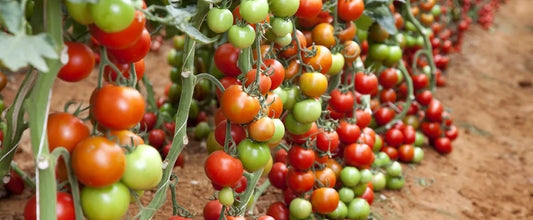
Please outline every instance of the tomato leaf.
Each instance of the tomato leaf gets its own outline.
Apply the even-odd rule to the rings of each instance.
[[[387,5],[383,4],[382,4],[377,5],[375,4],[370,7],[365,9],[365,14],[372,18],[374,21],[378,22],[380,26],[386,30],[389,34],[396,34],[397,30],[395,25],[395,21],[391,12]]]
[[[184,32],[190,37],[195,40],[205,44],[214,42],[218,38],[210,38],[201,33],[198,29],[190,24],[189,21],[193,15],[194,15],[195,11],[193,6],[188,6],[184,8],[176,8],[172,6],[166,6],[168,11],[173,17],[173,23],[175,27]]]
[[[361,30],[368,30],[372,24],[373,23],[373,19],[369,16],[365,14],[366,12],[360,17],[360,18],[355,21],[357,28]]]
[[[13,33],[17,33],[25,31],[24,30],[23,24],[24,22],[24,12],[22,8],[23,8],[20,2],[16,1],[2,1],[4,0],[0,1],[0,24],[6,25],[5,26],[9,32]]]
[[[36,35],[27,35],[23,34],[13,35],[8,35],[4,33],[0,33],[0,45],[3,45],[3,49],[0,52],[0,61],[8,68],[13,71],[17,70],[30,64],[42,72],[48,72],[48,67],[45,61],[45,58],[53,59],[57,59],[58,55],[52,45],[51,41],[47,35],[43,33]]]

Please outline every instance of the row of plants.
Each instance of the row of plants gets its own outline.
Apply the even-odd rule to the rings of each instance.
[[[265,219],[305,219],[309,218],[368,219],[375,192],[401,189],[405,183],[401,163],[421,163],[425,150],[434,149],[442,154],[450,153],[458,132],[451,115],[434,95],[437,87],[445,85],[444,75],[449,61],[449,53],[460,50],[464,32],[474,20],[487,27],[500,1],[479,1],[425,0],[245,0],[239,1],[217,0],[184,1],[90,0],[40,1],[0,1],[0,44],[20,49],[0,51],[0,69],[27,72],[14,100],[2,114],[0,161],[0,172],[6,191],[20,195],[26,186],[36,193],[25,205],[24,219],[120,219],[124,217],[149,219],[165,204],[167,192],[172,191],[173,219],[189,218],[195,215],[176,203],[177,178],[172,169],[185,163],[181,153],[191,138],[206,141],[208,154],[204,169],[216,192],[213,200],[204,205],[204,219],[244,219],[245,215]],[[87,79],[96,67],[98,77],[88,105],[67,102],[63,112],[49,113],[49,97],[56,79],[74,83]],[[164,96],[157,98],[145,72],[144,56],[164,43],[163,38],[172,39],[173,48],[166,58],[172,68]],[[34,161],[34,178],[27,174],[12,161],[24,130],[29,128]],[[270,186],[283,191],[284,201],[273,201],[265,214],[253,213],[255,203]],[[146,190],[154,192],[148,203],[140,203]],[[137,203],[139,212],[134,215],[128,214],[130,203]],[[4,88],[8,80],[1,74],[0,87]]]

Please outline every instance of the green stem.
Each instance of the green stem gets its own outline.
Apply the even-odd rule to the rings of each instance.
[[[208,80],[216,86],[221,92],[225,91],[225,89],[221,82],[214,76],[208,73],[199,73],[201,74],[197,74],[196,77],[197,81],[200,81],[204,79]]]
[[[266,181],[257,188],[253,194],[254,195],[253,198],[251,205],[249,206],[248,213],[249,215],[253,215],[253,210],[259,198],[268,188],[271,184],[269,180],[267,179]]]
[[[166,167],[163,167],[163,175],[153,199],[146,208],[142,209],[140,213],[140,219],[150,219],[155,213],[164,203],[166,199],[166,195],[171,175],[173,170],[173,166],[184,146],[188,141],[186,131],[189,109],[192,101],[195,82],[195,75],[193,74],[194,66],[195,47],[196,43],[194,39],[187,35],[186,37],[184,50],[186,55],[183,58],[184,65],[182,69],[182,74],[183,78],[182,83],[182,92],[180,97],[180,101],[175,122],[176,128],[171,148],[166,160]],[[199,0],[197,6],[197,11],[195,15],[191,20],[194,26],[198,28],[200,27],[209,8],[209,3],[205,0]]]
[[[395,116],[395,118],[385,125],[380,127],[374,130],[378,133],[381,133],[385,131],[385,130],[389,128],[397,122],[403,119],[408,111],[412,101],[414,99],[413,90],[413,85],[412,80],[403,63],[404,62],[398,62],[398,68],[401,72],[406,82],[407,86],[407,95],[401,112]]]
[[[70,155],[67,149],[63,147],[59,147],[59,148],[54,149],[52,153],[51,152],[52,159],[56,164],[58,160],[61,156],[64,161],[66,165],[68,176],[68,178],[70,185],[71,194],[73,199],[73,203],[75,208],[75,212],[76,220],[83,220],[83,210],[82,210],[80,197],[78,181],[72,169],[71,164]]]
[[[414,16],[411,11],[410,1],[405,1],[405,2],[402,6],[402,10],[407,17],[407,21],[408,21],[412,22],[415,26],[418,32],[422,37],[423,35],[424,43],[424,49],[422,50],[426,50],[428,61],[431,68],[430,86],[430,90],[433,94],[434,93],[436,88],[436,71],[437,69],[433,58],[431,42],[430,43],[429,36],[424,32],[426,32],[424,28],[418,21]],[[413,60],[414,63],[417,60]]]
[[[19,167],[18,166],[13,160],[11,163],[11,169],[18,175],[22,178],[26,186],[32,189],[36,188],[35,187],[35,183],[33,179],[29,176]]]
[[[256,186],[263,172],[263,168],[251,174],[245,172],[244,174],[248,180],[248,184],[246,189],[243,193],[240,200],[239,201],[236,206],[237,214],[237,215],[241,216],[244,215],[245,211],[246,211],[246,207],[252,196],[254,192]]]
[[[149,113],[157,110],[157,106],[155,98],[155,93],[153,89],[153,86],[151,82],[147,77],[146,75],[143,75],[142,79],[147,95],[147,100]]]
[[[37,219],[56,219],[56,213],[55,202],[49,201],[56,201],[55,163],[50,156],[48,146],[48,142],[46,132],[46,125],[51,95],[51,91],[53,84],[62,65],[59,59],[47,59],[46,63],[49,68],[49,72],[38,73],[36,84],[26,103],[29,121],[32,148],[36,166],[35,165],[36,182],[37,186],[36,191],[37,196],[36,200],[37,206],[36,215]],[[58,54],[61,52],[63,46],[62,33],[62,21],[61,0],[49,0],[44,3],[44,14],[43,18],[45,30],[50,37]]]

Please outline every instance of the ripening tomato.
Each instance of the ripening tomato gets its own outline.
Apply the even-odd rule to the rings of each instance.
[[[103,137],[90,137],[83,140],[77,144],[72,153],[72,158],[71,163],[74,172],[80,182],[87,186],[96,187],[101,187],[108,186],[118,181],[122,176],[125,170],[126,160],[124,152],[120,146],[113,142]]]
[[[316,45],[306,48],[310,51],[316,51],[311,55],[304,55],[303,58],[304,63],[305,63],[309,65],[313,68],[314,71],[322,72],[320,73],[326,74],[329,70],[331,68],[332,62],[332,56],[331,52],[327,47],[320,45]]]
[[[47,134],[49,146],[50,151],[58,147],[65,147],[70,153],[78,143],[86,138],[90,136],[90,131],[88,127],[84,124],[82,120],[71,114],[67,113],[53,113],[48,116],[47,127]]]
[[[335,45],[336,42],[334,34],[334,29],[332,25],[328,23],[320,23],[313,28],[312,33],[312,39],[315,44],[324,46],[330,48]]]
[[[258,87],[258,89],[263,95],[270,91],[270,90],[272,83],[271,78],[267,76],[264,74],[259,74],[259,84],[256,83],[258,83],[256,79],[257,75],[257,69],[251,69],[245,76],[244,82],[246,87],[248,87],[253,83],[255,83]]]
[[[82,43],[72,42],[66,42],[68,56],[69,58],[68,62],[59,70],[58,74],[58,78],[68,82],[76,82],[81,80],[87,77],[92,71],[94,67],[95,63],[95,57],[93,51],[86,45]]]
[[[344,42],[353,40],[355,37],[357,30],[357,29],[354,23],[352,22],[346,22],[346,27],[341,31],[340,31],[338,35],[340,42]]]
[[[339,0],[337,4],[338,10],[338,14],[339,18],[345,21],[354,21],[358,19],[363,13],[365,6],[363,0]]]
[[[405,145],[401,145],[398,149],[399,155],[399,160],[403,162],[412,162],[414,157],[414,148],[412,145],[408,144],[403,144]]]
[[[310,200],[314,211],[320,214],[328,214],[332,212],[336,209],[340,199],[339,195],[335,189],[334,188],[324,187],[320,187],[322,188],[315,189],[311,195]]]
[[[305,95],[314,98],[319,97],[326,92],[328,84],[327,78],[324,74],[316,72],[308,72],[302,74],[299,79],[299,84],[301,92]]]
[[[109,85],[109,83],[98,90],[91,99],[92,108],[91,108],[93,116],[100,125],[113,130],[123,130],[132,128],[141,121],[145,112],[145,100],[138,90],[130,87]]]
[[[144,144],[144,140],[137,134],[129,130],[111,130],[110,132],[109,130],[109,135],[108,139],[115,142],[120,146],[136,146],[142,144]]]
[[[345,62],[350,65],[353,62],[360,56],[361,52],[361,48],[359,45],[359,44],[352,40],[350,40],[345,42],[344,43],[344,47],[342,51],[341,52],[345,59]]]
[[[55,206],[56,212],[56,216],[58,220],[71,220],[75,219],[75,210],[72,196],[70,194],[63,192],[57,192],[56,197],[57,195],[57,201]],[[37,218],[36,212],[37,208],[36,199],[36,195],[33,195],[27,202],[24,208],[24,220],[36,220]]]
[[[248,133],[249,137],[255,141],[262,142],[268,141],[268,140],[272,138],[275,132],[275,125],[273,120],[269,117],[262,117],[252,122],[248,125]]]
[[[135,11],[135,16],[133,20],[126,29],[116,32],[109,32],[101,28],[96,25],[89,25],[89,30],[92,37],[97,40],[98,43],[109,48],[118,49],[123,49],[132,46],[140,38],[145,26],[146,20],[143,11]],[[114,18],[109,20],[120,19],[118,18]]]
[[[267,109],[268,116],[272,118],[279,118],[283,112],[283,102],[279,95],[275,93],[269,92],[266,97]]]
[[[325,169],[319,170],[315,170],[315,177],[318,183],[320,183],[319,185],[327,187],[331,187],[331,188],[335,187],[337,179],[335,172],[330,168],[328,167],[323,168]]]
[[[292,57],[297,54],[299,50],[297,47],[297,42],[299,43],[298,46],[298,47],[302,49],[306,47],[307,45],[307,41],[305,36],[300,30],[296,30],[296,32],[292,34],[297,36],[295,40],[293,36],[293,40],[290,45],[285,47],[281,51],[280,55],[285,58],[289,58]],[[278,49],[281,49],[281,47],[277,46]]]
[[[247,94],[243,91],[242,86],[237,85],[233,85],[226,89],[222,95],[220,101],[220,105],[224,114],[227,118],[229,120],[235,123],[244,124],[252,121],[259,112],[260,110],[260,104],[258,99]]]

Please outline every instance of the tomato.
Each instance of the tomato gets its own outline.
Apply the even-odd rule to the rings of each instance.
[[[154,113],[150,112],[146,112],[143,116],[143,118],[140,123],[140,130],[143,131],[148,131],[152,130],[155,126],[157,121],[157,115]]]
[[[362,72],[358,72],[355,76],[355,80],[354,84],[356,91],[362,94],[370,94],[377,90],[378,88],[378,82],[377,77],[373,74],[366,74]]]
[[[138,90],[130,87],[109,85],[108,84],[99,89],[94,95],[91,109],[94,117],[101,125],[113,130],[119,130],[130,129],[139,123],[142,119],[145,112],[145,100]]]
[[[323,152],[328,152],[333,151],[338,147],[340,143],[339,140],[339,136],[337,132],[338,131],[332,130],[331,131],[320,129],[318,134],[317,135],[316,143],[317,149],[321,150]]]
[[[230,43],[225,43],[217,48],[214,55],[214,61],[217,68],[223,73],[228,76],[234,77],[240,75],[241,71],[237,65],[238,57],[239,57],[240,49],[236,48]]]
[[[243,26],[236,25],[232,25],[228,31],[228,39],[231,44],[235,47],[241,49],[243,49],[251,46],[253,43],[255,39],[255,32],[251,25],[247,25]]]
[[[207,15],[207,24],[210,30],[216,33],[223,33],[227,31],[233,24],[233,15],[229,9],[225,8],[214,8],[210,9]]]
[[[405,145],[401,145],[398,149],[399,153],[399,160],[403,162],[412,162],[414,157],[414,148],[412,145],[408,144],[403,144]]]
[[[313,28],[312,33],[312,39],[315,44],[324,46],[330,48],[335,45],[336,41],[335,42],[334,30],[333,26],[331,24],[327,23],[320,23]]]
[[[68,62],[60,69],[58,73],[58,77],[63,80],[69,82],[76,82],[81,80],[87,77],[92,71],[94,67],[95,63],[95,59],[93,51],[86,45],[81,43],[73,42],[66,42],[68,56],[69,58]]]
[[[274,163],[271,170],[268,175],[268,178],[271,184],[275,187],[282,190],[286,188],[287,187],[286,180],[287,175],[288,171],[287,165],[283,162],[277,162],[275,163]]]
[[[249,87],[253,82],[257,85],[260,92],[263,95],[270,91],[271,86],[272,82],[270,77],[269,77],[264,74],[260,74],[259,84],[257,84],[256,76],[257,74],[257,69],[251,69],[246,75],[244,80],[246,88],[247,87]]]
[[[338,14],[339,18],[345,21],[354,21],[361,17],[365,8],[365,6],[363,0],[339,0],[337,4],[338,10]]]
[[[344,120],[339,121],[339,126],[336,130],[339,136],[340,141],[344,144],[350,144],[355,143],[361,134],[361,130],[357,124],[351,123]]]
[[[162,159],[158,151],[154,147],[147,145],[142,144],[137,146],[134,151],[126,155],[126,165],[124,173],[121,180],[128,188],[135,190],[149,190],[153,188],[158,185],[162,177]]]
[[[131,24],[134,19],[135,14],[135,10],[133,6],[129,0],[103,0],[90,5],[90,12],[96,26],[105,32],[112,33],[121,31],[127,28]]]
[[[239,12],[243,19],[249,23],[251,24],[255,24],[265,20],[268,14],[269,9],[267,0],[246,0],[241,2],[239,6]]]
[[[299,170],[306,170],[312,167],[315,161],[315,154],[312,149],[306,149],[300,146],[294,144],[288,152],[288,161],[291,166]]]
[[[304,35],[301,31],[297,30],[295,31],[297,32],[293,33],[293,40],[290,45],[290,46],[283,47],[283,49],[280,54],[281,54],[281,56],[285,58],[289,58],[297,54],[298,52],[297,43],[298,41],[298,47],[302,49],[306,47],[307,45],[307,41]],[[276,47],[279,49],[281,49],[281,47]],[[294,36],[296,36],[296,39],[294,39]]]
[[[345,64],[345,60],[344,56],[340,53],[336,53],[332,54],[332,65],[330,69],[328,70],[327,74],[330,75],[336,75],[342,72],[342,70]]]
[[[298,122],[303,123],[310,123],[315,121],[319,119],[322,112],[321,110],[321,106],[320,101],[319,101],[315,99],[307,99],[298,102],[294,105],[293,110],[294,117]]]
[[[277,220],[289,220],[289,209],[281,202],[273,202],[268,208],[266,212],[266,214],[273,217]]]
[[[230,132],[231,138],[235,144],[239,144],[240,142],[246,138],[246,132],[245,130],[241,125],[232,123],[230,128]],[[215,129],[215,138],[217,143],[223,146],[226,140],[226,120],[222,120],[224,121],[219,122]]]
[[[320,96],[326,92],[328,84],[327,77],[323,74],[316,72],[306,72],[301,75],[299,79],[299,83],[300,89],[303,94],[312,98],[320,97]],[[289,109],[293,109],[291,108],[286,108]]]
[[[382,148],[381,147],[381,152],[382,152],[386,153],[388,157],[392,160],[397,160],[399,157],[399,153],[397,149],[393,147],[387,146]]]
[[[239,143],[237,147],[238,149],[238,156],[241,161],[243,166],[245,170],[251,173],[261,169],[265,167],[271,157],[270,153],[270,149],[266,143],[255,142],[250,139],[245,139]]]
[[[271,80],[271,85],[270,90],[273,90],[279,87],[283,81],[285,77],[285,70],[282,64],[278,60],[274,59],[267,59],[263,61],[263,65],[261,67],[262,70],[266,70],[265,73]]]
[[[133,20],[126,29],[116,32],[110,33],[100,28],[96,25],[89,25],[90,35],[96,39],[98,43],[105,46],[109,48],[118,49],[123,49],[132,46],[140,38],[145,26],[146,20],[144,14],[140,11],[135,11],[135,16]]]
[[[224,76],[219,80],[222,85],[223,85],[224,89],[226,89],[230,87],[232,85],[241,85],[241,83],[237,78],[229,76]],[[222,91],[216,87],[216,89],[217,97],[221,97],[222,93]]]
[[[323,3],[322,4],[322,0],[300,0],[300,3],[298,9],[295,14],[297,17],[306,18],[314,17],[318,15],[321,12]]]
[[[271,20],[270,24],[272,27],[272,33],[274,33],[276,37],[282,37],[288,34],[291,34],[293,30],[293,25],[292,21],[287,19],[276,17]],[[289,40],[292,40],[292,36],[291,39]]]
[[[357,110],[356,111],[356,123],[359,127],[360,128],[365,128],[370,125],[372,118],[372,117],[369,112],[368,112],[364,110],[359,109]]]
[[[310,200],[314,211],[320,214],[328,214],[332,212],[337,208],[339,200],[339,195],[335,189],[327,187],[320,187],[322,188],[315,189],[311,195]]]
[[[386,167],[386,172],[387,176],[397,177],[402,175],[402,167],[399,162],[395,161]]]
[[[304,219],[308,218],[311,214],[312,210],[312,205],[309,201],[302,198],[296,198],[291,201],[291,202],[289,206],[290,213],[290,217],[291,216],[297,219]]]
[[[75,215],[73,199],[71,195],[67,193],[63,192],[57,192],[56,212],[56,216],[58,220],[71,220],[75,219]],[[27,202],[24,208],[24,220],[33,220],[37,219],[36,211],[38,207],[37,208],[36,201],[36,195],[33,195]]]
[[[220,100],[220,105],[224,114],[227,118],[229,120],[235,123],[244,124],[252,121],[259,112],[260,110],[260,104],[258,99],[247,94],[243,91],[241,86],[237,85],[233,85],[224,91]]]
[[[252,122],[248,125],[248,134],[251,139],[255,141],[262,142],[268,141],[268,140],[272,138],[275,132],[275,125],[273,119],[272,119],[268,117],[262,117]]]
[[[144,144],[144,141],[140,136],[133,132],[128,130],[111,130],[113,131],[109,131],[109,135],[108,139],[115,142],[120,146],[136,146],[142,144]]]
[[[391,109],[387,107],[381,107],[374,113],[376,122],[380,125],[384,125],[391,121],[395,116],[396,113]]]
[[[315,170],[315,177],[319,186],[331,187],[331,188],[335,187],[337,178],[335,173],[334,172],[331,168],[325,167],[324,169],[320,170]]]
[[[88,2],[73,2],[69,0],[66,0],[65,3],[66,8],[69,14],[72,18],[72,19],[81,24],[86,25],[93,23],[93,19],[90,13],[90,5],[92,5]]]
[[[298,0],[270,0],[269,3],[271,12],[277,17],[289,17],[293,15],[297,12],[300,5],[300,1]]]
[[[404,136],[402,132],[398,129],[393,128],[388,130],[387,131],[385,134],[385,142],[389,145],[394,147],[398,147],[404,143]]]
[[[346,22],[345,26],[347,26],[344,29],[339,32],[338,37],[341,43],[345,43],[343,42],[354,40],[356,33],[357,29],[354,23],[352,22]]]
[[[450,139],[446,137],[439,137],[441,138],[437,138],[433,143],[434,148],[440,153],[443,154],[448,154],[453,150]]]
[[[351,40],[344,42],[344,47],[342,51],[341,52],[345,59],[345,63],[347,63],[349,64],[355,61],[358,56],[359,58],[359,56],[361,52],[361,47],[354,41]]]
[[[279,95],[275,93],[270,92],[268,93],[267,94],[266,101],[268,110],[267,111],[269,117],[274,118],[279,118],[283,112],[283,103],[282,99]]]
[[[337,220],[338,219],[345,219],[348,213],[348,209],[345,203],[341,201],[339,201],[336,209],[332,212],[327,215],[328,218]]]
[[[120,219],[127,213],[130,201],[130,191],[122,182],[117,182],[109,186],[95,188],[87,186],[83,187],[80,194],[81,204],[85,216],[89,219]]]
[[[354,106],[355,102],[355,97],[352,91],[341,92],[338,88],[333,90],[330,94],[331,97],[329,101],[329,105],[336,111],[344,113],[348,113],[352,111],[353,111]]]
[[[291,167],[288,172],[287,175],[287,186],[296,193],[303,193],[308,191],[312,189],[314,184],[315,178],[313,172],[309,170],[307,171],[299,171]]]
[[[150,34],[147,29],[143,29],[140,39],[139,39],[132,45],[123,49],[108,49],[109,54],[115,58],[120,62],[125,63],[131,63],[139,61],[145,57],[148,53],[150,49],[151,41]]]
[[[240,160],[234,158],[226,153],[222,151],[216,151],[211,153],[207,159],[204,166],[206,175],[212,182],[221,186],[230,186],[234,185],[238,181],[239,181],[243,173],[243,165]]]
[[[370,207],[369,203],[365,200],[361,198],[355,198],[355,199],[351,201],[348,205],[348,211],[347,218],[350,219],[367,219],[370,213]]]
[[[431,121],[435,121],[438,122],[442,121],[442,115],[444,111],[443,105],[438,100],[434,99],[432,99],[427,108],[425,112],[425,118],[426,118]]]
[[[346,163],[346,164],[360,168],[364,168],[368,167],[373,163],[374,159],[374,155],[371,148],[366,144],[360,144],[354,143],[349,145],[344,148],[344,159]]]
[[[359,170],[357,168],[350,166],[345,166],[340,172],[340,178],[343,185],[349,187],[353,187],[357,185],[360,181],[361,177]]]
[[[456,126],[453,125],[449,127],[450,128],[445,131],[445,136],[451,140],[451,141],[455,140],[458,136],[458,130]]]
[[[287,130],[290,134],[298,135],[302,135],[305,134],[312,128],[313,122],[309,123],[302,123],[295,119],[295,117],[293,113],[291,112],[285,117],[284,122],[285,125]]]
[[[423,91],[417,94],[416,95],[415,97],[417,102],[422,105],[424,106],[429,105],[429,104],[432,100],[433,99],[433,95],[431,91],[429,90],[423,90]]]
[[[204,207],[203,212],[203,216],[205,220],[218,220],[220,217],[221,211],[222,213],[223,205],[218,201],[220,200],[210,200]]]
[[[50,151],[58,147],[65,147],[70,153],[78,143],[86,138],[90,136],[90,131],[88,127],[84,124],[82,120],[71,114],[67,113],[53,113],[48,116],[47,127],[47,134],[49,146]]]
[[[167,219],[168,220],[192,220],[191,218],[187,218],[180,216],[172,216]]]
[[[305,63],[309,65],[313,68],[314,71],[322,72],[320,73],[326,74],[329,70],[331,68],[332,62],[332,55],[330,51],[327,47],[320,45],[316,45],[306,48],[310,51],[315,51],[314,54],[310,55],[304,55],[303,58],[304,63]]]

